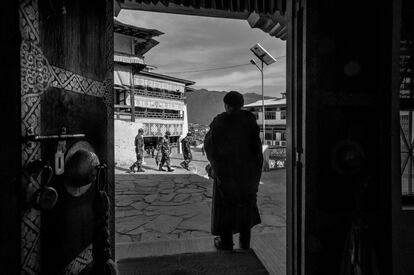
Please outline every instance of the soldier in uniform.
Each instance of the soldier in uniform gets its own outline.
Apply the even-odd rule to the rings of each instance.
[[[184,168],[184,169],[189,170],[189,163],[190,163],[192,159],[192,155],[190,146],[190,142],[192,134],[189,132],[185,138],[181,141],[182,146],[182,150],[184,159],[184,161],[179,164]]]
[[[162,171],[166,171],[163,169],[164,163],[167,167],[167,171],[170,172],[174,171],[174,170],[170,165],[170,161],[171,147],[169,138],[170,138],[171,133],[168,131],[167,132],[166,130],[165,135],[161,144],[161,155],[162,153],[161,160],[159,166],[159,170]]]
[[[163,141],[163,137],[159,137],[157,141],[156,148],[155,147],[156,152],[154,157],[155,159],[156,166],[159,167],[159,165],[161,161],[161,157],[162,155],[161,150],[161,146]]]
[[[204,140],[205,151],[211,168],[207,168],[208,174],[214,179],[212,209],[212,233],[219,236],[214,239],[215,245],[218,249],[233,250],[233,233],[240,233],[240,247],[247,250],[250,246],[250,235],[251,227],[260,223],[260,217],[257,205],[257,193],[261,175],[263,160],[262,147],[259,133],[260,131],[253,113],[241,109],[244,103],[243,97],[239,92],[231,91],[224,98],[225,111],[215,117]]]
[[[130,171],[135,172],[135,168],[137,168],[137,172],[145,172],[145,171],[142,167],[144,151],[144,139],[143,134],[144,132],[142,128],[141,128],[138,130],[138,134],[136,135],[134,143],[135,145],[136,159],[138,160],[130,167]]]

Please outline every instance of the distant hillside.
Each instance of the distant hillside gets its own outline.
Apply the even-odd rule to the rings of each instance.
[[[201,89],[186,93],[187,100],[188,122],[191,123],[196,123],[204,125],[209,125],[213,118],[218,114],[224,111],[223,98],[227,92],[223,91],[209,91],[205,89]],[[248,93],[244,94],[243,93],[245,104],[248,104],[256,101],[261,100],[261,95],[253,93]],[[264,97],[268,99],[273,97]]]

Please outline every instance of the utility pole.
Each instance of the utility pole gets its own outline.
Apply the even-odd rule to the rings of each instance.
[[[266,139],[265,132],[266,134],[265,121],[265,112],[264,95],[264,78],[263,69],[263,65],[264,63],[262,58],[261,60],[261,81],[262,99],[262,119],[263,137],[263,144],[266,144]]]
[[[254,65],[258,68],[261,73],[261,80],[262,102],[262,119],[263,139],[263,145],[267,144],[266,143],[266,139],[265,134],[266,130],[265,125],[265,114],[264,93],[264,64],[269,65],[277,61],[276,60],[276,59],[267,52],[261,45],[257,43],[257,44],[250,49],[256,56],[261,62],[261,66],[260,66],[252,59],[251,58],[250,63]]]

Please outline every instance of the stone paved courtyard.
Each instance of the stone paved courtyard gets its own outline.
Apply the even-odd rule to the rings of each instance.
[[[172,163],[175,171],[171,173],[157,171],[152,159],[148,157],[145,160],[145,173],[128,173],[126,164],[117,166],[115,179],[116,183],[116,243],[147,242],[162,240],[187,239],[210,236],[210,218],[212,181],[206,177],[204,169],[208,162],[200,152],[194,152],[194,160],[190,166],[190,171],[186,171],[177,165],[182,161],[181,155],[172,155]],[[259,209],[263,223],[253,228],[253,234],[258,234],[262,232],[272,232],[286,227],[286,205],[285,170],[277,170],[263,173],[258,195]]]

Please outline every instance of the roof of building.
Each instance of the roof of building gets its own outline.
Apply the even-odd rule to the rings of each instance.
[[[150,2],[154,5],[161,3],[165,6],[175,5],[194,8],[199,9],[211,9],[226,10],[234,12],[254,12],[264,14],[273,15],[277,11],[284,13],[286,10],[286,0],[247,0],[231,1],[215,0],[205,1],[171,0],[154,0],[150,1],[146,0],[132,0],[138,3],[144,3],[148,4]],[[125,0],[119,0],[120,3],[125,3]]]
[[[123,23],[118,20],[114,18],[114,32],[119,33],[137,38],[147,39],[164,34],[158,30],[154,29],[148,29],[130,25]]]
[[[148,39],[144,42],[139,42],[135,43],[135,54],[142,56],[146,53],[151,49],[157,45],[159,44],[159,42],[153,39]]]
[[[196,82],[184,79],[178,78],[173,77],[156,73],[153,72],[141,71],[137,73],[137,74],[158,78],[171,81],[182,83],[186,85],[194,85]]]
[[[275,98],[271,99],[265,99],[264,101],[264,105],[267,106],[275,106],[286,105],[286,98]],[[262,100],[257,100],[259,101],[245,105],[244,104],[244,108],[249,107],[260,107],[263,105]]]

